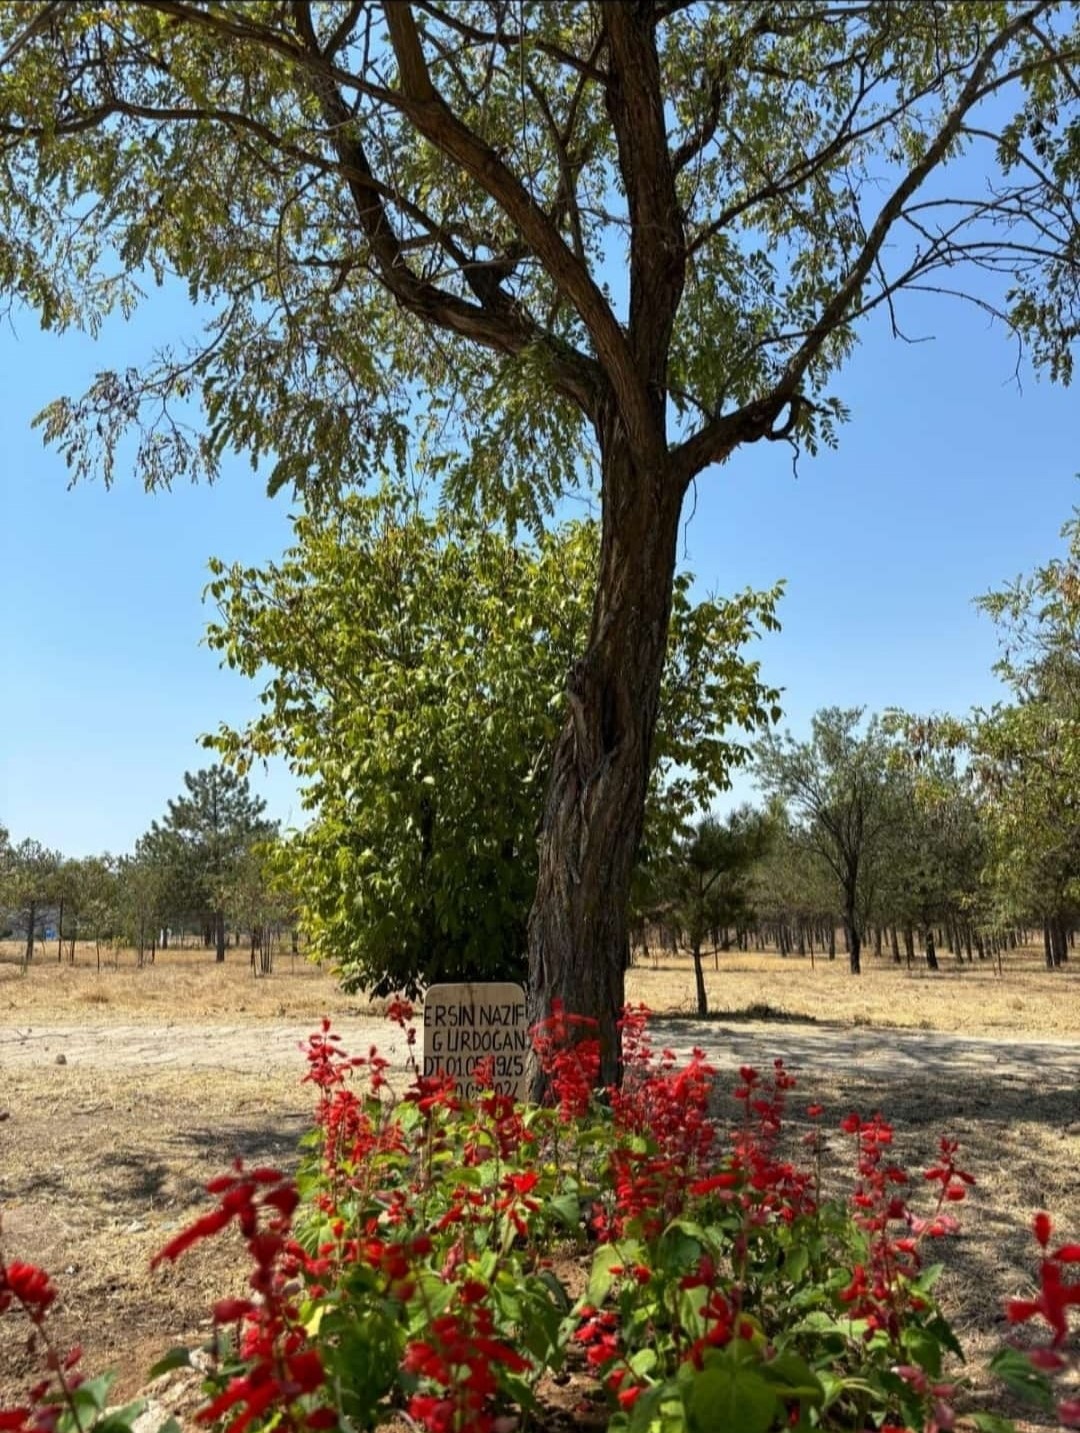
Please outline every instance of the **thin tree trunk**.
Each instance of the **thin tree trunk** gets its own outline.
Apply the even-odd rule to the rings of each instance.
[[[23,964],[24,968],[32,962],[34,953],[36,914],[37,916],[37,906],[35,901],[31,900],[29,904],[27,933]]]
[[[224,913],[219,911],[214,914],[214,929],[216,952],[216,962],[221,963],[225,962],[227,938]]]
[[[59,907],[57,925],[57,964],[62,963],[63,953],[63,932],[64,898],[62,894],[59,901]]]
[[[845,910],[844,925],[849,957],[850,974],[857,975],[861,974],[861,951],[862,941],[853,901]]]
[[[939,965],[935,950],[934,931],[930,926],[927,926],[925,932],[925,957],[928,968],[935,971],[939,970]]]
[[[682,493],[668,469],[650,472],[639,467],[622,423],[610,405],[596,427],[600,441],[603,520],[597,587],[587,647],[568,675],[568,714],[555,747],[540,827],[538,878],[529,924],[529,1023],[546,1017],[555,999],[561,999],[567,1010],[596,1020],[601,1050],[600,1082],[616,1082],[622,1073],[617,1022],[624,1003],[629,883],[639,842],[669,625]],[[532,1094],[543,1094],[543,1076],[532,1070]]]
[[[695,938],[692,948],[692,955],[694,970],[698,1016],[703,1018],[708,1015],[707,993],[704,979],[703,964],[701,954],[701,941]]]
[[[901,965],[901,959],[897,930],[894,924],[890,929],[891,948],[894,965]]]

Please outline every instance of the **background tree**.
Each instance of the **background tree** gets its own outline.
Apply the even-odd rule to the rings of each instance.
[[[176,899],[185,901],[181,909],[196,911],[210,923],[218,962],[226,958],[225,891],[248,847],[273,835],[277,827],[264,818],[265,802],[251,793],[247,778],[218,763],[209,768],[184,775],[185,794],[170,802],[163,822],[155,822],[136,848],[137,870],[128,870],[125,883],[138,877],[141,894],[138,904],[140,921],[154,911],[154,919],[163,924],[168,916],[177,914]]]
[[[247,847],[240,855],[222,886],[222,896],[226,918],[235,929],[246,931],[250,942],[250,960],[253,974],[270,975],[273,969],[274,944],[290,910],[291,898],[279,891],[275,875],[276,842],[257,842]]]
[[[677,842],[667,862],[660,889],[666,893],[669,911],[689,946],[693,963],[698,1016],[709,1014],[702,959],[702,946],[707,935],[718,941],[720,929],[736,923],[749,923],[753,913],[748,892],[751,867],[767,853],[774,834],[773,825],[765,814],[743,806],[723,820],[710,815],[700,819],[690,834]]]
[[[974,717],[968,736],[977,775],[982,781],[999,894],[1008,913],[1033,914],[1043,923],[1048,967],[1053,968],[1068,959],[1067,932],[1080,905],[1080,523],[1076,516],[1063,529],[1067,552],[1000,591],[987,594],[979,604],[997,623],[1003,653],[994,670],[1014,689],[1015,701]]]
[[[852,974],[860,974],[863,932],[881,882],[889,836],[910,804],[910,794],[901,793],[889,763],[889,745],[876,717],[861,731],[862,709],[828,708],[814,714],[810,741],[798,743],[789,735],[766,734],[756,746],[756,778],[762,791],[786,804],[797,839],[820,856],[837,882]]]
[[[949,717],[908,718],[904,724],[906,740],[932,798],[942,785],[936,774],[942,763],[962,773],[968,800],[976,808],[982,867],[978,893],[966,896],[969,906],[979,907],[995,938],[1002,929],[1034,919],[1043,925],[1047,964],[1052,968],[1068,958],[1068,933],[1080,908],[1080,807],[1076,794],[1080,773],[1080,530],[1075,519],[1065,526],[1066,554],[978,601],[998,625],[1002,654],[994,670],[1013,690],[1014,700],[973,712],[966,720]]]
[[[0,930],[6,930],[10,914],[12,877],[14,868],[14,855],[8,828],[0,821]]]
[[[381,993],[446,980],[524,975],[527,919],[537,877],[536,830],[560,720],[565,674],[583,640],[598,554],[596,527],[574,523],[523,543],[464,511],[426,515],[413,498],[399,492],[372,499],[356,496],[296,520],[296,544],[282,563],[255,570],[217,565],[210,590],[222,613],[208,637],[225,661],[256,680],[271,674],[261,694],[261,714],[243,731],[222,730],[213,744],[238,767],[271,754],[283,755],[298,778],[312,822],[279,850],[274,864],[298,893],[314,950],[338,963],[348,984]],[[688,573],[676,582],[669,665],[654,748],[647,822],[651,846],[662,850],[748,756],[737,730],[753,730],[778,716],[777,697],[742,650],[757,631],[774,627],[778,590],[690,603]]]
[[[1052,0],[981,5],[834,5],[805,0],[725,5],[624,0],[529,3],[280,4],[145,0],[141,4],[0,9],[0,282],[52,326],[95,325],[174,274],[207,309],[204,341],[165,350],[145,367],[99,374],[84,398],[57,400],[44,422],[75,471],[112,474],[123,433],[141,424],[136,464],[151,485],[214,469],[228,446],[275,458],[271,483],[336,488],[400,458],[408,435],[438,440],[452,497],[464,487],[511,518],[540,518],[586,459],[599,480],[603,530],[587,638],[571,669],[543,812],[536,897],[530,922],[530,1014],[540,1016],[555,997],[601,1020],[604,1080],[617,1074],[628,895],[647,793],[684,497],[697,475],[757,441],[828,441],[843,406],[829,388],[866,315],[881,308],[898,331],[904,289],[966,292],[1029,341],[1036,362],[1067,380],[1078,321],[1075,116],[1080,44],[1076,7]],[[191,397],[203,402],[206,430],[191,435],[178,411]],[[426,417],[407,410],[423,392]]]
[[[100,856],[85,857],[79,862],[78,887],[78,934],[84,938],[92,938],[95,943],[97,962],[100,969],[101,943],[103,939],[114,939],[121,928],[121,894],[118,863],[110,854],[106,853]]]
[[[3,903],[12,909],[25,933],[25,943],[22,964],[24,971],[33,959],[37,933],[43,912],[51,904],[62,859],[60,852],[48,848],[33,838],[27,838],[14,846],[9,846]]]
[[[759,940],[772,939],[781,955],[809,953],[813,960],[815,945],[830,959],[835,958],[835,929],[841,918],[841,901],[833,872],[818,851],[805,842],[801,828],[794,825],[783,804],[774,802],[769,812],[772,837],[768,851],[755,865],[751,874],[750,898],[758,919]]]
[[[170,889],[167,870],[141,840],[133,855],[121,858],[117,868],[118,906],[118,934],[135,949],[138,968],[154,961],[161,929],[168,918]]]

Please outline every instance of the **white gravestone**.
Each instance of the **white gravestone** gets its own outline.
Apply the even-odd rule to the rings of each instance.
[[[527,1057],[530,1049],[524,988],[514,983],[460,983],[434,985],[427,990],[424,1008],[423,1076],[446,1075],[455,1077],[461,1095],[470,1099],[480,1091],[475,1078],[478,1067],[490,1060],[495,1090],[519,1100],[525,1100]]]

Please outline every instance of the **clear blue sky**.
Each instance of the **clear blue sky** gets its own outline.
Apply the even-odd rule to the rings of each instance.
[[[873,326],[836,389],[853,410],[837,452],[802,460],[795,480],[787,447],[758,445],[700,480],[684,553],[704,589],[722,592],[787,578],[782,633],[759,644],[766,677],[785,688],[786,725],[801,734],[815,708],[829,704],[963,711],[997,696],[994,628],[971,606],[973,597],[1060,551],[1059,529],[1080,494],[1073,476],[1080,464],[1075,395],[1024,374],[1017,390],[1014,347],[978,313],[946,302],[907,301],[906,329],[936,335],[933,342],[905,346]],[[210,555],[252,563],[276,557],[289,540],[288,504],[265,496],[264,482],[242,461],[232,462],[217,486],[146,495],[122,472],[112,492],[90,484],[68,491],[64,463],[30,428],[31,417],[54,395],[81,392],[96,369],[136,361],[158,342],[196,327],[176,299],[154,295],[132,325],[112,325],[97,345],[79,335],[43,336],[28,314],[0,330],[0,385],[4,440],[0,463],[0,510],[5,545],[0,570],[0,816],[18,840],[29,834],[72,855],[128,849],[182,785],[182,773],[212,759],[197,744],[198,734],[255,712],[254,688],[219,667],[200,639],[210,611],[200,602]],[[252,778],[274,815],[286,822],[301,815],[286,771]],[[752,795],[750,782],[740,777],[733,796]]]

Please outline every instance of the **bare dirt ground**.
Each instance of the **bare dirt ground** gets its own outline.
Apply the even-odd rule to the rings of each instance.
[[[370,1007],[338,990],[329,975],[285,958],[271,977],[254,980],[238,951],[220,967],[204,952],[163,952],[153,967],[136,971],[129,955],[97,972],[93,948],[78,952],[76,966],[56,965],[52,950],[24,976],[0,946],[0,1213],[6,1255],[40,1262],[53,1271],[63,1292],[55,1314],[60,1334],[84,1345],[87,1367],[119,1369],[118,1393],[134,1393],[148,1365],[173,1343],[205,1339],[209,1305],[240,1282],[235,1248],[203,1246],[172,1269],[149,1271],[152,1253],[199,1209],[202,1185],[236,1156],[293,1166],[312,1103],[297,1045],[326,1012],[356,1051],[373,1042],[399,1066],[405,1054],[401,1036]],[[986,963],[959,968],[946,956],[938,976],[872,961],[859,981],[835,963],[731,954],[709,973],[710,1002],[725,1013],[704,1023],[690,1016],[692,986],[687,962],[666,957],[630,972],[629,995],[663,1014],[661,1041],[679,1050],[700,1044],[718,1067],[720,1088],[730,1088],[738,1064],[782,1056],[801,1075],[796,1112],[808,1101],[823,1101],[832,1115],[881,1108],[896,1126],[900,1154],[916,1170],[931,1160],[939,1133],[958,1136],[979,1182],[964,1213],[964,1233],[947,1246],[943,1297],[975,1365],[994,1351],[1004,1332],[1000,1301],[1029,1287],[1034,1265],[1029,1218],[1038,1207],[1052,1211],[1064,1236],[1080,1237],[1080,960],[1060,972],[1044,972],[1037,953],[1007,958],[1002,978]],[[6,1316],[0,1327],[0,1401],[20,1387],[27,1367],[20,1333]]]

